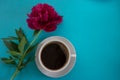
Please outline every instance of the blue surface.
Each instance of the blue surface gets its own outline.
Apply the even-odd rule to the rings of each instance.
[[[51,33],[45,33],[44,31],[40,38],[40,40],[42,40],[47,37],[49,36],[58,35],[63,36],[67,38],[72,42],[76,49],[77,55],[77,59],[76,64],[72,71],[67,75],[61,78],[55,79],[53,80],[115,80],[120,80],[120,0],[0,0],[0,38],[10,36],[15,34],[13,30],[22,26],[28,36],[29,39],[32,40],[31,33],[32,35],[32,30],[31,30],[27,27],[26,20],[27,17],[26,14],[29,13],[31,8],[38,3],[45,3],[45,2],[51,5],[55,8],[58,13],[64,16],[64,20],[61,25],[59,25],[56,31]],[[15,80],[52,80],[54,79],[53,78],[49,78],[43,75],[37,68],[34,62],[31,62],[30,64],[23,69],[21,73],[17,76]],[[7,65],[2,62],[0,62],[0,80],[9,80],[10,77],[14,71],[14,67],[13,66],[9,66]],[[0,42],[0,57],[7,56],[6,52],[7,50],[1,40]]]

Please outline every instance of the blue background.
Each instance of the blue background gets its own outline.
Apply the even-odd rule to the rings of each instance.
[[[15,80],[120,80],[120,0],[0,0],[0,38],[7,37],[13,35],[15,35],[14,29],[16,29],[20,27],[22,27],[27,35],[30,41],[33,40],[31,36],[33,31],[29,29],[26,22],[26,18],[27,18],[26,14],[30,12],[32,7],[33,6],[39,3],[47,3],[53,6],[59,14],[63,16],[63,20],[62,24],[59,25],[56,31],[49,33],[43,32],[39,38],[40,41],[48,37],[49,36],[53,36],[57,35],[66,37],[68,39],[72,42],[76,49],[77,54],[77,58],[76,63],[72,71],[67,75],[61,78],[55,79],[44,76],[37,68],[34,62],[29,63],[20,73],[16,78]],[[10,76],[11,76],[15,69],[13,66],[9,66],[0,61],[0,80],[9,80]],[[0,39],[0,57],[5,57],[9,56],[6,53],[7,49],[4,45],[2,41]]]

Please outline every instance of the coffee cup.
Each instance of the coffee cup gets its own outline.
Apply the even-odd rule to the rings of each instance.
[[[58,36],[51,36],[53,37],[49,37],[44,40],[38,45],[35,56],[35,61],[38,68],[42,73],[49,77],[56,78],[61,77],[65,75],[71,71],[75,63],[76,59],[76,54],[74,46],[71,43],[71,42],[66,39],[66,38]]]

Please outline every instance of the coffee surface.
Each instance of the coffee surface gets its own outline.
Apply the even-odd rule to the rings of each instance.
[[[66,57],[65,53],[61,47],[59,47],[61,46],[55,43],[51,43],[47,45],[47,47],[46,45],[42,51],[41,58],[41,59],[45,67],[46,67],[53,70],[59,69],[64,66],[64,65],[66,62]]]

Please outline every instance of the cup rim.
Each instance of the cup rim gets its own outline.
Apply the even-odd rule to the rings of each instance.
[[[71,57],[70,50],[69,51],[68,46],[66,45],[67,44],[59,40],[51,40],[47,42],[42,45],[39,51],[39,55],[37,56],[39,56],[39,60],[42,67],[46,70],[52,72],[58,72],[64,70],[68,65],[70,61],[70,55]],[[41,55],[42,51],[46,45],[47,45],[52,42],[56,41],[54,42],[60,42],[62,44],[66,47],[68,51],[68,56],[69,54],[68,58],[66,63],[65,61],[65,64],[59,69],[53,70],[46,67],[43,63],[41,59]]]

